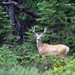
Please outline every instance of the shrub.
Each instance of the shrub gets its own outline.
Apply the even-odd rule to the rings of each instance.
[[[17,56],[15,54],[14,55],[12,51],[10,51],[10,49],[6,46],[8,45],[2,45],[4,46],[0,47],[0,68],[3,67],[1,68],[5,67],[5,68],[9,67],[9,68],[16,65],[17,63]]]
[[[63,66],[55,68],[57,67],[55,67],[52,71],[51,69],[47,71],[43,72],[39,72],[39,70],[38,69],[34,67],[31,68],[27,67],[29,68],[25,68],[21,66],[17,66],[10,68],[12,69],[6,69],[8,70],[2,69],[0,67],[0,75],[74,75],[75,73],[75,65],[74,67],[75,63],[75,59],[70,60],[63,68]]]

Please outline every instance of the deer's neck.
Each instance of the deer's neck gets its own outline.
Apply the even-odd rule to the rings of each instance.
[[[35,42],[37,42],[37,48],[39,48],[42,44],[41,40]]]

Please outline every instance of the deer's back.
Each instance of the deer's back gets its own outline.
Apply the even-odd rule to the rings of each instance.
[[[65,53],[66,49],[67,46],[65,45],[60,44],[56,45],[43,44],[39,47],[39,53],[42,55],[49,55],[47,54],[56,55],[63,55]]]

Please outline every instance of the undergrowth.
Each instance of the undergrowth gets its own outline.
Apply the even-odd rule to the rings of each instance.
[[[74,68],[75,62],[75,58],[74,58],[75,56],[69,56],[65,58],[61,58],[57,56],[54,56],[50,55],[42,59],[42,57],[37,53],[35,53],[36,48],[32,49],[31,50],[30,46],[25,48],[26,45],[23,45],[19,46],[19,45],[13,48],[8,48],[8,46],[6,45],[2,45],[4,46],[0,47],[0,75],[74,75],[75,73],[75,66]]]

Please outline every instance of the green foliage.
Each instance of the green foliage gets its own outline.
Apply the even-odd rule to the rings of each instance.
[[[35,49],[36,51],[36,48],[33,43],[33,46],[32,44],[27,42],[28,43],[21,44],[23,45],[18,45],[13,48],[12,47],[12,51],[16,52],[17,54],[20,53],[25,53],[25,55],[30,55],[34,53],[35,51],[36,53]]]
[[[23,0],[23,6],[25,6],[30,9],[34,11],[35,12],[40,12],[38,10],[37,3],[44,1],[42,0]],[[19,18],[19,19],[23,20],[25,23],[25,19],[27,21],[32,20],[32,17],[22,12],[23,13],[18,14],[17,18],[18,16]]]
[[[39,70],[35,67],[30,67],[32,68],[29,67],[25,68],[19,65],[11,68],[9,69],[3,69],[5,68],[1,69],[0,67],[0,74],[3,75],[74,75],[75,73],[75,65],[74,67],[75,63],[75,59],[73,58],[71,58],[67,60],[65,59],[67,63],[66,64],[66,65],[58,67],[54,66],[54,68],[47,70],[44,72],[39,72]],[[48,59],[50,58],[50,59],[52,58],[56,59],[56,62],[61,63],[57,61],[61,60],[59,59],[63,60],[60,58],[52,56],[48,56],[43,63]],[[53,61],[54,61],[54,60],[53,59]],[[40,62],[41,62],[41,61],[40,60]],[[48,62],[48,61],[47,60],[47,62]],[[64,62],[65,62],[65,61],[64,60]],[[51,61],[51,63],[52,63],[52,62]],[[45,67],[46,69],[46,66]]]
[[[10,22],[9,22],[7,13],[5,12],[3,12],[3,10],[1,6],[0,7],[0,40],[1,44],[5,39],[6,41],[6,37],[7,37],[9,32],[11,28]]]
[[[14,48],[10,49],[6,46],[8,45],[2,45],[4,46],[0,47],[0,75],[12,75],[10,74],[17,75],[33,75],[31,74],[36,75],[50,75],[48,74],[55,75],[59,75],[57,74],[62,75],[65,74],[63,75],[74,74],[75,72],[75,66],[74,68],[75,62],[75,56],[73,56],[65,58],[60,58],[57,56],[52,56],[52,55],[45,57],[42,58],[39,54],[34,54],[34,51],[30,47],[32,46],[26,46],[29,44],[25,45],[25,44],[21,46],[19,45]]]
[[[39,9],[39,13],[41,16],[42,17],[36,20],[40,21],[42,23],[47,24],[49,30],[49,34],[47,35],[49,35],[47,39],[49,41],[50,39],[50,43],[56,44],[61,43],[68,45],[70,48],[71,53],[73,53],[75,48],[74,45],[75,45],[74,40],[75,42],[74,36],[75,38],[75,28],[74,30],[75,26],[75,13],[74,15],[75,11],[75,4],[74,3],[70,3],[69,0],[62,0],[64,1],[56,0],[45,0],[42,2],[37,4],[37,5]]]
[[[64,66],[61,67],[55,68],[54,69],[52,72],[55,74],[59,74],[66,75],[74,74],[75,72],[75,66],[74,68],[75,63],[75,59],[71,60],[70,59],[69,63],[67,62],[66,66],[62,67]]]
[[[11,52],[13,51],[9,51],[11,50],[6,46],[8,45],[2,45],[4,46],[0,47],[0,68],[3,67],[1,68],[6,67],[4,68],[15,66],[16,63],[17,65],[17,56],[16,55]]]
[[[10,50],[14,51],[14,52],[17,56],[21,56],[17,59],[19,61],[17,62],[21,65],[24,65],[25,67],[29,66],[33,66],[35,61],[40,60],[38,53],[37,55],[37,50],[35,46],[34,47],[34,43],[33,45],[30,43],[26,43],[24,44],[15,46],[15,47]],[[34,59],[39,58],[36,60]],[[31,64],[30,65],[30,63],[31,63]]]

